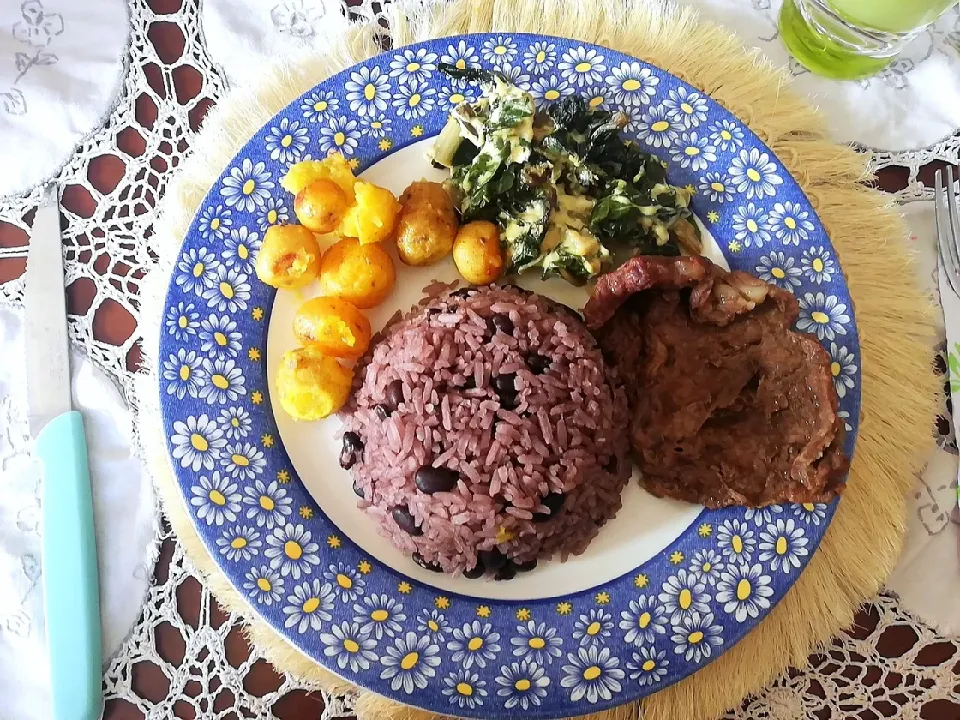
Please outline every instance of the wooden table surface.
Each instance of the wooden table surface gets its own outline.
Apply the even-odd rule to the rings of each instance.
[[[102,307],[94,319],[94,334],[105,343],[120,344],[136,331],[135,320],[120,305],[114,304]],[[322,699],[319,694],[294,691],[284,696],[272,709],[283,720],[318,718],[322,710]],[[156,701],[166,697],[169,682],[159,669],[147,666],[133,676],[133,689],[141,697]],[[160,24],[150,36],[161,57],[177,57],[182,51],[182,35],[174,24]],[[259,661],[248,675],[245,685],[251,692],[258,695],[280,688],[280,676],[266,663]],[[89,167],[90,180],[96,187],[115,187],[123,176],[123,162],[94,162]],[[185,651],[182,639],[174,629],[161,627],[157,634],[157,648],[160,655],[172,663],[182,659]],[[187,583],[178,594],[178,607],[184,617],[199,617],[200,585]],[[84,283],[67,289],[70,312],[82,312],[91,305],[93,285]],[[226,655],[235,666],[248,657],[249,649],[240,632],[231,632],[226,639]],[[875,179],[880,188],[892,192],[904,187],[908,175],[905,169],[887,168]],[[126,702],[107,702],[104,714],[105,720],[141,720],[142,714]],[[77,188],[66,188],[62,198],[62,205],[70,211],[87,214],[90,195]],[[178,95],[194,97],[201,91],[202,79],[198,73],[185,73],[175,79]],[[0,247],[22,246],[28,243],[27,234],[14,226],[0,222]],[[19,277],[25,269],[25,258],[0,258],[0,283]],[[154,577],[163,579],[173,551],[172,543],[168,541],[163,546]],[[960,711],[951,705],[924,715],[928,720],[959,720]],[[867,632],[876,625],[876,618],[861,612],[851,633]],[[128,370],[135,370],[140,362],[140,352],[136,347],[127,358]],[[927,166],[921,174],[921,179],[930,186],[936,166]],[[189,705],[183,703],[178,717],[190,720],[195,716]],[[149,3],[159,12],[171,0],[153,0]],[[227,615],[217,608],[213,613],[222,623]],[[210,99],[203,105],[206,112],[214,104]],[[904,636],[903,641],[908,648],[911,639]],[[215,704],[214,710],[223,710]]]

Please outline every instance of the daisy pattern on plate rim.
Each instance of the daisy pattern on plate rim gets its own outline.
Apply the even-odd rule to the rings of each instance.
[[[793,518],[785,519],[779,519],[767,526],[759,535],[759,561],[767,563],[771,571],[775,572],[779,571],[789,575],[794,570],[800,568],[803,558],[808,555],[808,540],[803,529],[797,525]]]
[[[736,621],[742,623],[748,618],[758,618],[761,612],[770,608],[770,599],[774,593],[770,576],[763,573],[764,568],[759,562],[751,566],[745,563],[731,565],[721,575],[717,588],[717,602],[722,604],[724,612],[734,616]]]
[[[357,120],[338,117],[332,117],[320,131],[319,146],[322,153],[326,155],[332,152],[338,152],[347,157],[351,156],[358,147],[360,135]]]
[[[365,581],[361,573],[355,568],[342,562],[330,564],[324,572],[324,578],[329,581],[340,602],[345,603],[352,602],[364,593]]]
[[[556,628],[548,626],[545,622],[537,623],[532,619],[517,627],[517,635],[510,640],[514,656],[525,658],[541,666],[549,664],[562,655],[561,649],[563,642]]]
[[[443,640],[450,631],[451,627],[444,614],[437,609],[425,608],[419,612],[417,619],[417,629],[421,632],[438,642]]]
[[[375,138],[381,138],[386,136],[391,130],[393,121],[389,118],[383,115],[369,116],[361,120],[361,125],[364,129],[364,132]]]
[[[579,616],[574,625],[572,636],[582,646],[590,646],[604,643],[611,634],[614,624],[612,616],[603,609],[595,608]]]
[[[441,694],[449,698],[450,705],[456,705],[461,708],[474,709],[479,706],[483,705],[483,700],[488,694],[486,687],[486,681],[480,679],[479,674],[462,667],[443,678]]]
[[[555,43],[546,40],[533,42],[523,53],[523,64],[526,69],[533,73],[542,73],[551,67],[556,61],[557,55]]]
[[[580,46],[566,50],[562,55],[557,67],[562,77],[572,84],[580,88],[589,85],[603,82],[606,67],[604,63],[604,57],[594,49],[588,49]]]
[[[798,245],[807,240],[815,228],[813,224],[809,219],[810,214],[798,203],[788,201],[781,203],[777,201],[769,215],[772,230],[775,236],[785,245]]]
[[[738,123],[727,119],[723,119],[712,123],[709,127],[709,137],[712,144],[722,151],[734,150],[742,146],[744,141],[744,134],[742,129]]]
[[[836,265],[829,251],[823,246],[814,246],[804,250],[801,257],[801,269],[805,277],[812,282],[818,284],[829,283],[837,272]]]
[[[259,209],[257,221],[258,227],[264,233],[270,226],[278,224],[284,224],[288,222],[290,218],[290,211],[284,204],[282,199],[276,196],[271,195],[263,204]],[[256,248],[259,249],[259,241]]]
[[[399,116],[407,121],[421,118],[434,108],[436,90],[427,83],[414,80],[407,85],[400,87],[394,97],[393,104]]]
[[[762,205],[758,206],[752,202],[738,208],[732,217],[731,226],[734,232],[734,237],[746,247],[761,247],[771,240],[770,230],[771,226],[767,214],[762,210]]]
[[[292,499],[288,497],[286,492],[275,479],[268,484],[259,479],[243,488],[244,496],[243,501],[247,508],[245,516],[248,520],[253,520],[257,526],[271,530],[275,527],[283,524],[288,516],[292,513]]]
[[[265,147],[269,154],[271,159],[286,164],[291,164],[299,160],[307,145],[308,139],[308,133],[306,128],[300,126],[299,121],[292,121],[284,116],[279,124],[270,128],[265,141]]]
[[[469,668],[475,665],[479,668],[484,668],[489,661],[493,661],[501,649],[499,644],[500,634],[492,630],[492,624],[475,620],[470,623],[466,623],[461,627],[454,628],[452,632],[452,639],[447,643],[447,648],[451,653],[451,661],[460,664],[465,668]]]
[[[318,555],[319,545],[313,541],[311,532],[299,524],[295,525],[290,524],[276,528],[266,537],[267,547],[263,554],[270,562],[271,567],[278,569],[283,577],[291,576],[295,579],[299,579],[302,574],[311,574],[315,566],[321,563]]]
[[[839,398],[844,398],[848,390],[852,390],[855,385],[854,379],[857,372],[856,355],[845,346],[831,342],[829,351],[831,362],[830,367],[835,389]]]
[[[245,380],[240,367],[230,357],[211,360],[204,359],[201,364],[201,385],[198,396],[209,404],[224,404],[228,401],[236,401],[241,396],[246,394]]]
[[[402,623],[406,621],[407,617],[403,610],[403,604],[385,594],[373,594],[362,597],[359,603],[353,604],[353,609],[356,614],[355,621],[361,624],[362,629],[369,631],[378,641],[384,637],[392,638],[402,631]]]
[[[236,520],[240,507],[241,496],[238,490],[238,484],[226,475],[221,476],[220,471],[214,471],[209,477],[204,475],[200,476],[199,483],[191,488],[193,496],[190,500],[190,504],[195,508],[197,518],[205,521],[207,525],[214,525],[221,526],[226,522],[232,522]]]
[[[508,81],[522,90],[529,90],[530,86],[530,77],[520,65],[513,65],[509,63],[504,63],[499,69],[500,74]]]
[[[227,528],[224,533],[216,541],[222,555],[231,561],[249,561],[258,556],[262,545],[261,535],[255,528],[245,525],[240,526],[234,525]]]
[[[436,674],[435,668],[440,665],[439,647],[426,637],[418,637],[414,632],[409,632],[404,636],[396,639],[392,645],[387,645],[380,661],[383,668],[379,678],[390,681],[390,688],[395,691],[403,690],[408,695],[413,693],[415,689],[424,689]]]
[[[181,347],[176,354],[169,355],[167,359],[163,361],[161,377],[167,382],[166,389],[166,394],[173,395],[182,400],[188,394],[192,397],[197,397],[200,385],[200,379],[196,372],[200,364],[196,351],[189,351]]]
[[[425,48],[414,49],[408,48],[394,56],[390,63],[390,77],[395,78],[400,85],[416,82],[422,83],[430,78],[436,69],[437,55]]]
[[[628,126],[636,134],[637,138],[653,148],[668,148],[678,140],[680,128],[674,125],[673,121],[668,119],[666,109],[661,105],[651,107],[637,118],[632,120]]]
[[[201,295],[205,288],[213,281],[220,266],[220,260],[214,252],[205,248],[191,248],[181,255],[176,266],[175,284],[182,288],[184,292],[193,292],[197,295]]]
[[[315,631],[321,630],[325,623],[330,622],[335,605],[331,586],[317,578],[312,578],[292,588],[292,594],[287,597],[287,603],[282,611],[287,617],[284,623],[284,627],[291,628],[296,627],[298,633],[303,634],[309,629]]]
[[[686,129],[694,129],[707,120],[708,106],[706,98],[698,92],[690,90],[683,86],[679,86],[669,92],[667,96],[663,101],[663,106],[666,110],[669,118]]]
[[[245,581],[243,585],[249,596],[257,602],[264,605],[270,606],[282,600],[285,584],[284,580],[277,571],[264,564],[258,568],[250,568],[245,575]]]
[[[613,94],[613,100],[619,105],[629,107],[648,105],[655,94],[659,81],[649,68],[641,66],[640,62],[623,62],[617,67],[611,69],[609,74],[605,79]]]
[[[846,326],[850,321],[846,304],[840,302],[836,296],[817,292],[816,294],[806,293],[799,301],[801,313],[796,325],[798,330],[816,335],[819,340],[835,340],[838,335],[847,335]]]
[[[574,93],[574,88],[564,79],[557,75],[551,75],[551,76],[534,80],[530,87],[529,92],[540,107],[558,100]]]
[[[635,681],[642,687],[656,684],[666,676],[669,665],[665,650],[659,650],[654,647],[643,647],[632,653],[631,658],[626,664],[629,678]]]
[[[783,505],[769,505],[764,507],[754,508],[745,508],[744,513],[744,519],[748,521],[752,520],[757,527],[761,527],[772,522],[783,513]]]
[[[188,468],[195,472],[201,469],[213,470],[215,461],[219,458],[222,448],[226,445],[226,441],[216,423],[205,414],[198,416],[188,416],[186,421],[174,421],[170,441],[173,446],[172,457],[180,463],[181,467]]]
[[[709,165],[717,160],[716,149],[710,145],[707,137],[699,135],[696,130],[685,134],[681,135],[677,143],[671,151],[671,160],[682,168],[689,168],[694,171],[705,170]]]
[[[517,55],[517,46],[514,40],[507,36],[498,35],[484,41],[481,47],[481,55],[484,60],[496,66],[513,62]]]
[[[233,445],[226,446],[220,460],[221,465],[226,473],[241,480],[251,480],[261,474],[266,466],[266,462],[263,452],[254,445],[248,442],[239,442]]]
[[[208,307],[217,311],[235,313],[239,310],[245,310],[251,295],[251,288],[248,275],[237,268],[229,268],[224,265],[220,265],[211,279],[209,285],[203,290],[202,297],[206,302]]]
[[[562,667],[563,674],[559,686],[570,690],[570,700],[574,703],[586,698],[587,702],[594,704],[601,700],[607,701],[622,690],[622,681],[626,675],[620,667],[619,658],[612,654],[610,648],[594,646],[579,648],[576,653],[567,653],[567,664]]]
[[[460,70],[479,67],[480,63],[480,59],[476,52],[475,48],[462,39],[455,44],[448,45],[446,50],[440,55],[440,61],[445,64],[451,65]]]
[[[768,196],[774,196],[777,191],[775,186],[782,184],[783,180],[779,175],[776,163],[772,161],[766,152],[762,152],[756,148],[741,150],[738,156],[733,159],[728,172],[737,192],[744,194],[747,199],[761,199]]]
[[[500,673],[494,680],[499,687],[497,695],[505,699],[504,706],[507,710],[517,707],[525,710],[532,706],[539,706],[547,694],[550,680],[544,668],[536,663],[525,658],[524,660],[501,666]]]
[[[674,645],[674,651],[677,655],[681,655],[689,662],[698,663],[712,656],[715,648],[723,644],[722,627],[715,623],[714,615],[710,612],[694,611],[682,617],[672,628],[671,640]]]
[[[756,546],[756,537],[754,529],[746,522],[736,519],[732,519],[722,522],[717,529],[717,545],[723,555],[732,561],[748,562],[752,559]]]
[[[248,436],[252,428],[252,420],[248,411],[243,406],[236,406],[221,410],[218,425],[225,437],[229,440],[237,440]]]
[[[254,260],[261,245],[259,233],[250,231],[247,227],[242,226],[230,231],[229,235],[223,242],[223,248],[220,254],[224,265],[229,268],[235,267],[245,273],[251,273],[254,268]]]
[[[702,582],[691,572],[686,569],[680,569],[675,576],[669,577],[662,585],[658,599],[663,605],[665,612],[670,614],[670,621],[675,623],[682,617],[694,612],[704,613],[709,611],[709,596],[706,592],[706,584]]]
[[[760,258],[759,263],[755,269],[757,276],[764,281],[785,290],[792,291],[801,284],[801,270],[796,265],[795,258],[782,252],[774,251]]]
[[[215,206],[207,206],[202,210],[198,219],[198,228],[201,237],[205,240],[222,240],[233,224],[232,215],[232,211],[223,205],[219,204]]]
[[[652,644],[656,641],[657,635],[662,635],[666,633],[667,620],[664,607],[652,596],[643,595],[629,602],[626,610],[621,611],[619,626],[621,630],[625,631],[624,642],[637,645]]]
[[[227,315],[210,314],[200,322],[198,335],[201,342],[200,350],[212,359],[227,357],[235,357],[239,354],[241,347],[240,342],[242,338],[237,323]]]
[[[275,186],[264,162],[258,161],[255,165],[250,158],[244,158],[239,167],[235,166],[231,168],[227,176],[221,181],[220,193],[228,207],[236,208],[237,212],[252,212],[266,200]]]
[[[700,195],[706,197],[709,201],[719,203],[729,202],[733,200],[733,194],[729,179],[724,172],[711,171],[702,175],[699,182],[698,188]]]
[[[455,80],[451,80],[450,84],[442,86],[438,92],[438,99],[441,105],[449,108],[454,107],[464,102],[475,102],[477,98],[475,88],[468,83]]]
[[[724,567],[723,559],[714,549],[703,549],[696,551],[690,563],[690,571],[700,580],[710,586],[715,585]]]
[[[791,506],[795,517],[805,524],[810,525],[818,526],[825,521],[828,506],[824,503],[798,503]]]
[[[341,670],[349,668],[351,672],[356,673],[370,668],[372,663],[377,661],[378,657],[375,651],[376,642],[367,632],[363,632],[357,623],[344,621],[337,625],[328,626],[329,630],[320,634],[320,640],[324,646],[324,655],[328,658],[335,658],[337,666]]]
[[[301,112],[306,120],[312,122],[320,122],[326,120],[330,115],[338,110],[340,101],[332,92],[326,91],[316,91],[306,96],[300,106]]]
[[[346,97],[350,110],[362,118],[379,115],[386,111],[391,98],[389,77],[377,66],[371,67],[361,67],[357,70],[350,73],[349,80],[343,85],[346,92]]]

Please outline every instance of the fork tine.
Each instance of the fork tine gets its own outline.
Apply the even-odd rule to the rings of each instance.
[[[946,169],[947,181],[946,193],[952,239],[951,246],[954,253],[960,252],[960,210],[958,210],[958,198],[955,186],[952,166],[948,165]],[[958,269],[960,269],[960,259],[958,259]]]
[[[943,172],[938,170],[935,176],[935,212],[939,257],[946,277],[954,293],[960,298],[960,259],[958,255],[956,236],[950,215],[948,195],[950,191],[945,191],[943,184]],[[956,202],[953,202],[954,210],[956,210]]]

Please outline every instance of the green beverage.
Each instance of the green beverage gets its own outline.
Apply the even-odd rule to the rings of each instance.
[[[927,25],[933,22],[958,0],[784,0],[779,19],[780,32],[784,43],[795,58],[812,72],[839,79],[856,79],[874,74],[885,66]]]

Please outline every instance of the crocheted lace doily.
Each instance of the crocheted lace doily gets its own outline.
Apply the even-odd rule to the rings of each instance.
[[[206,53],[200,22],[200,0],[131,0],[132,26],[127,75],[117,103],[102,128],[86,140],[59,175],[67,223],[64,238],[67,248],[66,283],[97,291],[89,307],[74,307],[70,322],[71,338],[119,385],[127,401],[136,408],[132,371],[140,357],[135,330],[117,346],[104,341],[101,324],[105,311],[137,321],[139,284],[155,257],[152,228],[158,196],[163,194],[169,175],[183,160],[206,109],[226,92],[226,82]],[[264,695],[248,690],[250,677],[271,673],[262,658],[243,643],[240,618],[223,614],[168,530],[161,530],[161,560],[140,619],[119,653],[112,660],[106,675],[106,702],[129,703],[146,717],[283,717],[284,695],[318,690],[288,676],[277,676]],[[880,595],[867,606],[854,630],[837,638],[804,669],[790,671],[726,717],[778,719],[835,716],[838,709],[844,717],[920,717],[921,708],[937,702],[953,703],[960,710],[960,640],[944,638],[900,608],[894,595]],[[908,182],[902,200],[928,196],[918,181],[919,167],[934,160],[960,161],[960,140],[955,136],[919,152],[879,155],[873,168],[898,165],[908,168]],[[25,266],[26,234],[41,192],[37,190],[0,204],[0,221],[18,228],[7,235],[23,235],[22,244],[0,248],[0,263]],[[90,169],[105,162],[124,169],[122,180],[114,187],[98,186],[90,181]],[[350,715],[351,697],[324,697],[323,719]],[[159,53],[152,38],[160,31],[182,36],[179,53]],[[22,279],[0,284],[0,302],[19,304],[22,300]],[[189,616],[178,604],[179,598],[200,588],[200,615]],[[364,0],[360,7],[343,8],[352,17],[377,17],[380,3]],[[176,87],[190,77],[201,80],[201,90],[186,98]],[[152,688],[167,686],[165,694],[142,690],[149,678]]]

